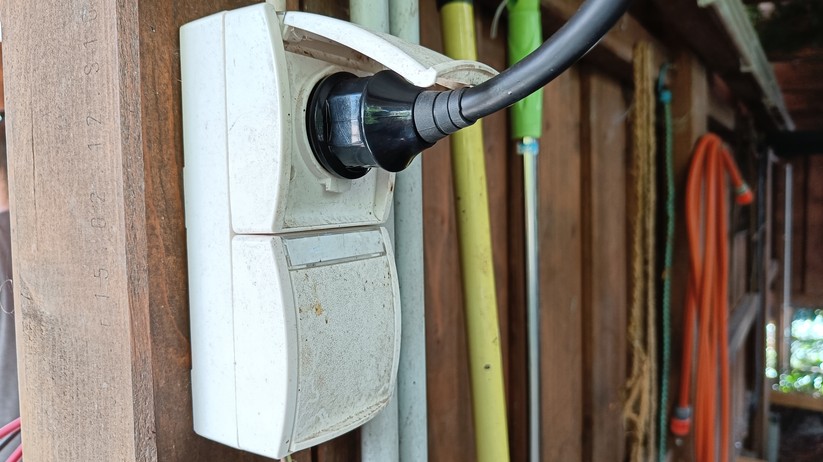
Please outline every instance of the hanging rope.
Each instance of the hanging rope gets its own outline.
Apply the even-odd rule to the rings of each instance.
[[[673,256],[675,221],[675,206],[676,202],[673,163],[673,134],[671,104],[672,94],[665,84],[669,64],[663,64],[658,79],[658,99],[661,105],[664,118],[664,150],[666,178],[666,197],[665,206],[666,228],[666,243],[664,259],[661,317],[662,333],[662,348],[658,429],[658,462],[666,462],[668,407],[668,396],[671,354],[671,272]]]
[[[627,391],[623,414],[628,434],[629,457],[631,461],[648,461],[655,453],[657,381],[656,374],[657,353],[656,349],[656,279],[655,260],[656,208],[656,177],[655,100],[653,51],[648,43],[642,42],[635,46],[633,59],[635,96],[633,119],[633,140],[634,198],[632,224],[632,287],[628,334],[631,370],[626,387]]]

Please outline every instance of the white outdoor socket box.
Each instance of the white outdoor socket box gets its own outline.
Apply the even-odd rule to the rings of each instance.
[[[376,168],[355,181],[330,176],[315,159],[308,144],[305,126],[306,102],[315,84],[326,75],[346,70],[363,76],[389,67],[417,86],[441,85],[453,88],[478,83],[496,74],[492,68],[475,62],[454,61],[423,48],[337,20],[307,13],[278,11],[273,4],[264,3],[206,17],[183,26],[180,31],[185,160],[184,177],[188,250],[192,359],[192,386],[195,431],[203,436],[240,449],[275,458],[327,441],[371,419],[391,399],[399,360],[400,320],[399,288],[391,243],[383,224],[389,215],[395,175]]]

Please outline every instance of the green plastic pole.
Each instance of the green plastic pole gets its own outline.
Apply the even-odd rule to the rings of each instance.
[[[508,7],[509,24],[508,29],[508,41],[509,61],[510,65],[519,61],[543,44],[540,8],[540,0],[509,0]],[[514,139],[533,138],[538,139],[542,132],[542,89],[513,105],[512,110],[512,134]]]

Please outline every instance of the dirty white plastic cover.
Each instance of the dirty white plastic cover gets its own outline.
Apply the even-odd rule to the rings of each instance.
[[[497,71],[486,64],[467,60],[455,60],[419,45],[406,42],[389,34],[370,31],[352,23],[316,14],[301,12],[285,12],[283,16],[283,36],[286,50],[373,74],[387,68],[398,73],[411,83],[420,87],[429,87],[436,84],[452,89],[479,84],[496,75]]]
[[[231,446],[275,458],[325,441],[354,428],[373,417],[391,398],[399,357],[400,321],[399,291],[391,244],[382,224],[388,215],[395,175],[376,170],[355,181],[331,178],[316,162],[307,145],[303,120],[307,95],[320,77],[344,68],[284,50],[278,16],[271,5],[262,4],[213,15],[181,27],[181,64],[184,128],[184,177],[189,273],[194,427],[198,434]]]
[[[376,414],[390,400],[399,359],[400,312],[394,304],[400,299],[393,257],[385,228],[373,228],[365,231],[341,232],[316,235],[272,236],[236,236],[232,241],[238,448],[276,458],[321,443],[361,425]]]
[[[284,52],[279,19],[270,4],[260,4],[221,14],[226,59],[224,74],[216,77],[225,78],[225,96],[232,228],[236,233],[249,234],[325,229],[358,225],[380,225],[388,216],[394,185],[394,174],[377,169],[356,180],[343,180],[332,176],[319,165],[309,147],[305,124],[305,108],[311,91],[319,80],[327,75],[344,69],[298,54]],[[202,50],[205,60],[208,53],[214,54],[213,50]],[[201,50],[181,50],[181,52],[197,52]]]

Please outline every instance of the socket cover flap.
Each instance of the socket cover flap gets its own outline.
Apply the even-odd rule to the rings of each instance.
[[[352,23],[316,14],[290,11],[283,14],[283,38],[286,50],[304,54],[329,62],[370,73],[374,73],[388,68],[398,73],[409,82],[419,87],[426,88],[436,84],[452,89],[479,84],[496,75],[497,71],[488,65],[474,61],[453,59],[419,45],[409,43],[391,35],[368,30]]]
[[[360,228],[356,230],[266,236],[236,235],[232,242],[232,268],[234,311],[234,336],[239,447],[277,458],[330,439],[357,427],[375,415],[391,398],[399,362],[400,332],[399,289],[393,255],[387,232],[384,228]]]

